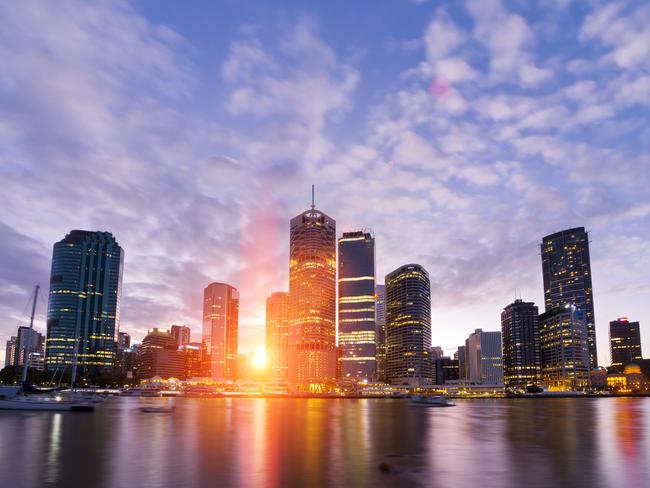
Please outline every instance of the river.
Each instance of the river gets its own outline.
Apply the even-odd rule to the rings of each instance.
[[[116,397],[108,400],[94,412],[59,413],[0,412],[0,486],[10,488],[57,487],[76,488],[223,487],[402,486],[501,488],[516,487],[650,487],[650,398],[584,398],[513,400],[459,400],[453,408],[413,407],[403,400],[255,399],[145,399]],[[139,411],[141,405],[161,405],[172,401],[176,410],[171,414],[146,414]]]

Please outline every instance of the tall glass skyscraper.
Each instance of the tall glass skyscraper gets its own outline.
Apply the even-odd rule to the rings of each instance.
[[[289,381],[304,389],[310,388],[318,390],[326,383],[335,382],[337,361],[336,332],[336,226],[335,220],[315,208],[312,202],[312,208],[291,219],[290,223],[289,302],[289,317],[290,321],[288,369]]]
[[[583,227],[579,227],[558,232],[544,237],[541,245],[545,306],[546,311],[571,304],[575,305],[578,311],[583,313],[586,321],[590,368],[595,369],[598,365],[593,296],[588,234]]]
[[[352,378],[360,380],[373,380],[376,376],[376,341],[375,318],[375,240],[371,234],[361,231],[343,233],[338,242],[338,324],[339,328],[338,341],[340,352],[339,360],[340,364],[339,370],[342,378]]]
[[[276,292],[266,299],[266,350],[267,360],[269,367],[270,377],[277,381],[286,381],[288,376],[288,347],[289,325],[289,294],[286,292]]]
[[[503,375],[506,386],[525,386],[529,384],[536,384],[541,378],[541,363],[539,333],[539,309],[533,302],[525,302],[521,299],[517,299],[503,310],[501,318],[503,353]]]
[[[64,239],[54,244],[50,282],[47,319],[46,364],[50,370],[72,364],[76,341],[78,337],[77,369],[82,372],[91,372],[101,370],[112,370],[116,357],[116,343],[119,325],[124,252],[112,235],[108,232],[72,230]]]
[[[387,342],[386,376],[388,382],[400,384],[407,383],[413,386],[419,386],[430,383],[433,378],[433,362],[430,357],[431,343],[431,311],[430,280],[427,272],[422,266],[415,264],[407,264],[388,274],[385,279],[387,320],[386,330]]]
[[[377,365],[377,379],[380,381],[386,381],[386,289],[385,285],[375,285],[375,317],[377,352],[376,351]]]
[[[615,371],[622,372],[625,366],[631,363],[642,361],[642,355],[640,335],[640,326],[639,322],[630,322],[628,318],[620,318],[610,322],[609,328],[611,360],[611,364]]]
[[[233,286],[223,283],[215,282],[207,286],[204,290],[203,321],[202,340],[204,369],[213,380],[237,380],[238,337],[239,293]]]

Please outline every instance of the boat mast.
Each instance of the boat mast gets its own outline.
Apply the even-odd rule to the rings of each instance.
[[[33,326],[38,296],[40,285],[35,285],[32,307],[30,319],[30,330],[33,330]],[[29,358],[30,352],[26,346],[24,349],[24,362],[22,376],[22,383],[26,382],[27,378]],[[30,335],[30,341],[31,339],[31,333]]]

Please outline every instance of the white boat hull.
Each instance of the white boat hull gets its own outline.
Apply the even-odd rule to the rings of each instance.
[[[90,411],[94,410],[94,405],[87,403],[50,400],[13,398],[11,399],[0,399],[0,410],[44,411]]]

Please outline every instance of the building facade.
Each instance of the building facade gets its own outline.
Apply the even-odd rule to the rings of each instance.
[[[590,369],[596,369],[598,365],[593,294],[588,234],[582,226],[558,232],[544,237],[542,241],[541,248],[545,305],[545,310],[572,304],[585,316],[589,354]]]
[[[541,376],[541,360],[539,330],[539,309],[533,302],[528,302],[518,299],[506,306],[501,315],[503,358],[504,382],[506,386],[524,386],[538,383]]]
[[[288,376],[290,383],[297,385],[302,389],[318,390],[335,381],[337,365],[336,324],[336,225],[335,220],[318,210],[313,206],[290,221],[289,304]]]
[[[503,365],[501,332],[487,331],[480,329],[476,329],[468,338],[465,345],[466,373],[468,381],[475,383],[493,384],[496,385],[503,383]]]
[[[434,360],[435,368],[435,385],[443,385],[451,381],[456,381],[460,379],[459,372],[459,361],[446,356],[442,356]]]
[[[28,358],[28,366],[43,370],[43,363],[45,339],[43,335],[37,331],[26,326],[19,326],[15,337],[13,335],[7,343],[6,347],[5,366],[23,366],[26,358]]]
[[[129,334],[125,332],[119,332],[118,335],[116,353],[115,367],[115,371],[121,373],[126,373],[125,364],[125,352],[130,350],[131,342],[131,338]]]
[[[609,327],[611,361],[611,365],[614,371],[622,372],[627,365],[631,363],[639,363],[643,360],[642,355],[640,333],[640,326],[639,322],[630,322],[628,318],[621,318],[610,322]]]
[[[276,381],[286,381],[288,378],[288,349],[289,327],[289,293],[285,292],[276,292],[271,294],[266,300],[266,355],[270,378]]]
[[[580,390],[589,386],[589,374],[591,369],[589,365],[588,332],[584,314],[571,304],[566,306],[553,308],[540,315],[540,348],[542,364],[542,382],[551,389],[560,390]]]
[[[375,239],[369,232],[344,232],[338,242],[338,321],[339,369],[341,378],[372,381],[376,378],[376,335],[375,312]]]
[[[183,358],[184,369],[183,378],[188,379],[202,376],[201,347],[201,343],[195,343],[183,344],[179,346],[179,350]]]
[[[137,371],[139,379],[147,379],[155,377],[160,377],[164,379],[172,378],[183,379],[185,376],[185,366],[183,353],[179,349],[175,339],[167,329],[155,328],[149,330],[142,342],[139,349],[139,362]]]
[[[407,264],[388,274],[385,279],[386,293],[386,341],[387,345],[386,356],[386,376],[388,381],[394,384],[408,384],[412,386],[422,386],[432,382],[434,365],[430,358],[431,342],[431,304],[429,275],[422,266],[415,264]]]
[[[188,326],[178,325],[171,325],[171,334],[177,342],[179,346],[184,346],[190,344],[191,340],[191,331]]]
[[[5,359],[4,367],[13,366],[15,365],[17,354],[18,349],[17,348],[17,336],[13,336],[6,342]]]
[[[375,285],[375,316],[376,338],[376,345],[377,379],[382,382],[386,381],[386,301],[386,290],[385,285]]]
[[[214,282],[207,286],[204,290],[202,341],[204,355],[203,360],[205,370],[208,376],[215,380],[237,380],[238,336],[239,308],[239,292],[233,286],[224,283]]]
[[[462,346],[458,346],[457,352],[455,353],[455,357],[458,361],[459,367],[459,380],[466,380],[467,378],[466,358],[465,347],[463,344]]]
[[[108,232],[72,230],[64,239],[54,244],[51,270],[47,317],[46,363],[49,370],[64,368],[72,364],[76,352],[78,370],[85,373],[101,370],[112,370],[116,359],[116,341],[119,328],[124,252],[112,235]]]

